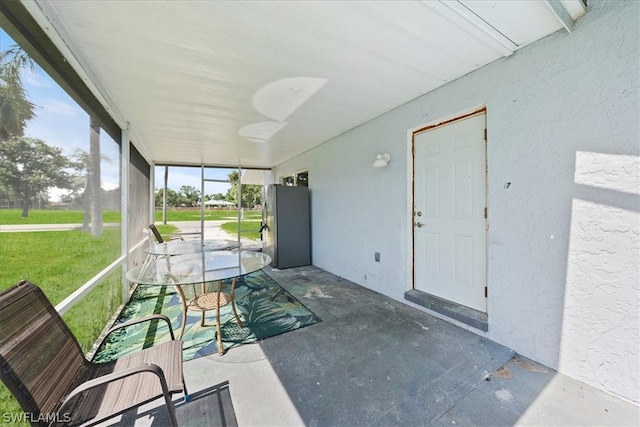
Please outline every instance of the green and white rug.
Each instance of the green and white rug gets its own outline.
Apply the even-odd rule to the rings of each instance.
[[[267,338],[317,323],[321,320],[271,278],[262,271],[258,271],[237,280],[235,292],[236,306],[239,315],[244,323],[243,329],[236,324],[230,303],[221,308],[222,340],[225,349]],[[159,313],[167,316],[171,320],[176,338],[180,331],[182,319],[182,307],[177,293],[172,286],[139,286],[123,309],[116,323]],[[97,350],[94,361],[100,363],[116,359],[122,356],[170,339],[168,328],[163,321],[152,321],[122,329],[111,334],[103,346]],[[204,356],[217,353],[216,332],[215,322],[216,318],[215,310],[206,312],[205,327],[200,326],[201,313],[192,311],[188,313],[187,324],[183,338],[183,353],[185,361]],[[224,281],[223,290],[230,291],[231,281]]]

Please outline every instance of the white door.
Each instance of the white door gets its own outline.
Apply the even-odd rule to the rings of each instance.
[[[447,300],[481,311],[486,312],[485,288],[486,284],[486,185],[485,114],[480,114],[428,130],[414,135],[414,272],[415,288]]]

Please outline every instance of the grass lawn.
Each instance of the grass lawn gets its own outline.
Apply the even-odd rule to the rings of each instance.
[[[83,211],[79,210],[48,210],[30,209],[27,218],[21,218],[22,209],[0,209],[0,225],[27,224],[83,224]],[[111,211],[103,212],[103,222],[121,222],[121,216],[119,212]]]
[[[79,210],[43,210],[31,209],[27,218],[21,218],[22,209],[0,209],[0,225],[35,224],[82,224],[83,220],[83,211]],[[168,211],[168,221],[195,221],[200,220],[200,209],[175,209]],[[237,219],[237,210],[205,210],[204,220],[233,220]],[[106,223],[117,223],[121,221],[121,216],[120,212],[110,211],[103,212],[103,221]],[[261,218],[261,211],[243,211],[244,219],[252,220]],[[158,223],[162,221],[162,214],[161,210],[155,210],[155,221]]]
[[[245,220],[241,222],[241,237],[249,239],[258,240],[260,239],[260,219],[254,220]],[[222,229],[232,234],[237,234],[237,222],[222,223]]]
[[[169,210],[167,213],[168,217],[167,221],[200,221],[200,209],[187,210],[181,209],[179,210]],[[204,217],[205,220],[228,220],[232,221],[237,220],[237,210],[217,210],[205,210]],[[254,219],[260,220],[262,216],[261,211],[244,211],[243,214],[245,220],[249,219],[253,220]],[[162,210],[155,210],[155,219],[156,223],[160,223],[162,220]]]
[[[3,267],[0,271],[0,289],[7,288],[22,279],[27,279],[39,285],[47,286],[45,293],[55,305],[120,256],[120,227],[107,227],[101,237],[94,237],[90,234],[78,231],[0,233],[0,262]]]

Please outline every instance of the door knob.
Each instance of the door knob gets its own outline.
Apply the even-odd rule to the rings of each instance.
[[[423,227],[425,225],[421,222],[416,222],[414,225],[419,228]]]

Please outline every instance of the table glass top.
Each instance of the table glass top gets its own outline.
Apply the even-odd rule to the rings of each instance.
[[[210,251],[229,250],[238,248],[241,244],[236,240],[222,240],[224,239],[206,240],[203,241],[199,240],[187,240],[183,241],[179,240],[174,240],[162,243],[156,243],[145,249],[145,252],[151,255],[164,256],[170,256],[188,254],[192,254]]]
[[[127,272],[126,277],[130,282],[146,285],[182,285],[214,281],[237,277],[259,270],[270,264],[271,258],[266,253],[237,249],[229,251],[219,251],[205,252],[161,258],[135,267]]]

